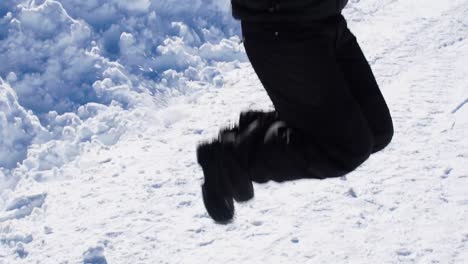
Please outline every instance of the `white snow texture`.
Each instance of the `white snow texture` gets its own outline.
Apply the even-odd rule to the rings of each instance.
[[[0,116],[0,166],[9,179],[0,179],[0,186],[11,188],[19,179],[14,175],[19,163],[28,164],[28,170],[44,162],[49,164],[45,168],[58,167],[75,158],[83,144],[97,138],[102,144],[113,145],[127,128],[123,124],[125,120],[103,117],[99,115],[114,117],[122,112],[145,106],[152,108],[163,106],[169,96],[189,92],[190,83],[202,83],[221,87],[223,83],[219,63],[224,62],[234,65],[246,59],[239,43],[238,26],[229,16],[229,3],[210,0],[187,1],[183,4],[176,0],[156,1],[49,1],[1,1],[0,6],[0,104],[2,112]],[[53,141],[57,146],[38,150]],[[104,118],[93,126],[91,118]]]
[[[0,5],[0,263],[294,263],[468,263],[468,66],[468,0],[351,0],[344,13],[371,65],[394,118],[395,138],[386,149],[374,155],[355,171],[339,179],[298,181],[282,183],[255,184],[256,197],[251,202],[236,205],[236,217],[231,225],[217,225],[209,217],[202,203],[200,186],[204,177],[195,157],[196,143],[214,137],[220,128],[236,121],[240,111],[247,109],[268,109],[273,107],[249,63],[241,42],[239,22],[231,18],[230,0],[1,0]]]

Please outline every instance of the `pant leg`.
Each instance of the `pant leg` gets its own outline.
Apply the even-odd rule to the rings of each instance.
[[[362,112],[359,105],[351,94],[343,73],[337,63],[335,44],[336,43],[337,19],[320,23],[316,22],[305,25],[284,23],[278,24],[243,24],[244,44],[249,60],[272,101],[281,120],[294,130],[292,142],[287,147],[261,146],[257,154],[257,162],[279,172],[285,163],[302,165],[303,173],[288,175],[284,171],[275,177],[284,180],[302,178],[324,178],[340,176],[354,169],[369,157],[374,144],[372,133]]]
[[[385,100],[380,91],[370,66],[367,61],[355,37],[347,27],[345,19],[341,16],[341,25],[339,28],[337,46],[337,61],[339,66],[350,89],[351,93],[360,106],[361,110],[369,124],[373,134],[375,142],[373,152],[379,151],[389,144],[393,136],[393,125],[391,116]]]

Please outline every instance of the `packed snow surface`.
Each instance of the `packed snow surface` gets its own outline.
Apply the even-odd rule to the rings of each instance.
[[[395,138],[385,150],[374,155],[355,171],[339,179],[311,180],[255,185],[256,196],[251,202],[236,205],[236,219],[229,225],[216,225],[203,208],[200,187],[204,177],[195,157],[196,143],[215,137],[220,127],[236,122],[240,111],[247,109],[271,109],[272,105],[250,65],[240,42],[239,23],[231,18],[229,1],[201,0],[78,1],[74,0],[1,0],[0,5],[0,263],[381,263],[466,263],[468,259],[468,81],[468,0],[385,0],[351,1],[344,12],[373,69],[394,118]]]

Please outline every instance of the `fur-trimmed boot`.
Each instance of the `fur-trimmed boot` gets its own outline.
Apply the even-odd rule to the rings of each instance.
[[[270,111],[252,110],[249,110],[241,112],[239,119],[239,129],[240,131],[244,131],[248,126],[250,124],[254,121],[258,119],[262,120],[261,122],[265,124],[271,123],[277,120],[278,120],[278,115],[276,111]]]
[[[251,111],[241,112],[239,120],[239,126],[222,129],[219,134],[217,139],[213,141],[200,144],[197,148],[197,159],[203,170],[204,176],[204,182],[202,186],[202,192],[204,204],[209,214],[216,222],[223,223],[229,222],[234,217],[234,207],[233,200],[240,202],[244,202],[253,198],[254,192],[252,181],[261,182],[267,181],[266,175],[257,173],[253,176],[250,169],[258,147],[263,144],[268,129],[278,118],[276,112]]]
[[[204,182],[202,185],[202,196],[205,207],[208,213],[216,222],[224,224],[229,222],[234,217],[234,209],[232,187],[229,179],[225,174],[225,170],[222,161],[222,149],[220,141],[214,140],[216,141],[199,144],[197,148],[197,160],[202,168],[204,176]]]
[[[304,147],[305,146],[304,137],[301,132],[289,126],[283,121],[279,119],[278,114],[274,111],[267,112],[257,111],[249,111],[241,113],[239,121],[239,128],[240,132],[237,141],[239,146],[238,151],[241,152],[251,180],[258,183],[264,183],[271,180],[279,182],[309,177],[315,177],[309,173],[308,168],[309,164],[307,154]]]
[[[253,185],[248,173],[248,165],[243,156],[247,154],[243,151],[244,145],[239,142],[240,127],[234,127],[232,128],[226,128],[221,130],[218,137],[218,141],[221,143],[222,153],[222,160],[224,173],[228,178],[231,184],[233,198],[238,202],[244,202],[253,198],[254,194]]]

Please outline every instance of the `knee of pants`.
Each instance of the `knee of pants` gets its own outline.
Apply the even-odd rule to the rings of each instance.
[[[393,128],[392,129],[386,132],[375,136],[375,142],[374,147],[372,153],[374,153],[379,151],[383,149],[392,141],[394,133]]]
[[[344,170],[349,172],[355,169],[360,165],[366,160],[368,159],[372,152],[374,146],[374,142],[373,138],[369,136],[370,137],[364,137],[354,142],[351,145],[341,148],[337,154],[334,158],[341,166]]]

